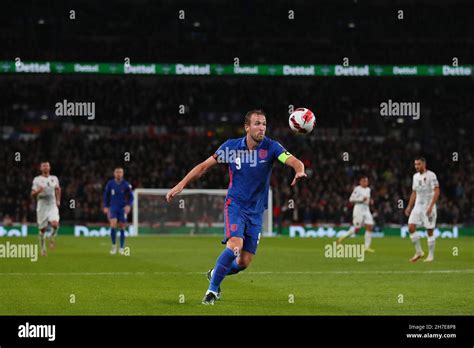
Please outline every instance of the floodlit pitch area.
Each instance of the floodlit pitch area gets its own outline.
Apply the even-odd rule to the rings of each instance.
[[[222,285],[223,298],[213,306],[205,306],[200,303],[209,283],[204,274],[212,266],[223,247],[218,236],[195,237],[147,236],[127,239],[131,256],[109,255],[110,244],[108,238],[76,238],[69,235],[57,239],[57,248],[35,262],[25,259],[3,259],[0,271],[0,315],[272,315],[474,315],[474,294],[472,290],[474,283],[474,238],[437,239],[435,262],[430,264],[419,262],[413,265],[407,261],[415,253],[409,240],[392,237],[372,240],[376,254],[367,254],[363,262],[346,258],[325,258],[324,247],[335,240],[326,238],[320,239],[262,238],[254,263],[249,269],[237,275],[226,277]],[[4,238],[3,243],[37,243],[37,237],[20,238]],[[351,238],[348,243],[363,243],[363,237]],[[423,249],[427,252],[426,239],[422,240]],[[457,248],[458,256],[453,256],[453,248]]]

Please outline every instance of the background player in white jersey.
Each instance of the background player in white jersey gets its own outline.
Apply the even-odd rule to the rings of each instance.
[[[416,230],[416,225],[422,225],[426,228],[428,235],[427,239],[429,251],[428,257],[424,261],[429,262],[433,261],[434,257],[435,241],[435,236],[432,234],[436,224],[437,211],[435,206],[440,194],[439,184],[435,173],[426,169],[426,158],[420,157],[414,160],[415,170],[418,172],[413,175],[412,193],[407,207],[405,213],[409,218],[408,222],[409,226],[410,237],[415,247],[416,253],[409,261],[415,262],[424,256],[420,241],[420,237]]]
[[[343,240],[357,232],[365,225],[366,230],[365,235],[365,251],[374,252],[374,250],[370,248],[373,228],[374,223],[372,215],[370,211],[369,205],[374,203],[373,202],[370,197],[371,193],[370,192],[369,181],[367,176],[362,176],[359,181],[359,186],[355,187],[349,199],[350,202],[354,204],[353,213],[353,224],[347,233],[338,239],[338,243],[342,243]]]
[[[59,226],[59,210],[61,194],[61,190],[58,178],[54,175],[50,175],[50,166],[49,162],[41,162],[40,167],[41,175],[34,178],[31,193],[32,197],[37,198],[37,220],[39,231],[39,236],[41,248],[41,253],[44,257],[46,254],[46,244],[45,240],[48,223],[50,223],[52,228],[52,232],[50,236],[50,248],[54,248],[55,238],[57,234]]]

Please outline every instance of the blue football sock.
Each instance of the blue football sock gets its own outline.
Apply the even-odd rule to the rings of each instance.
[[[115,228],[111,228],[111,236],[112,244],[115,245],[116,243],[116,230]]]
[[[210,283],[209,290],[217,293],[220,285],[229,270],[232,266],[232,264],[236,256],[232,250],[226,247],[217,260],[214,270],[214,273]]]
[[[231,267],[228,272],[227,275],[231,275],[236,274],[245,269],[245,267],[241,267],[237,262],[237,259],[233,259],[235,260],[233,261]]]
[[[124,230],[120,230],[120,248],[124,248],[125,238],[125,234]]]

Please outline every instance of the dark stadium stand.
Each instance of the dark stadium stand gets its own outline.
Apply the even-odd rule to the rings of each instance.
[[[402,0],[390,1],[389,7],[376,0],[364,1],[351,0],[314,2],[310,1],[278,1],[250,0],[230,2],[218,1],[164,1],[142,0],[133,2],[133,12],[129,2],[121,0],[105,5],[101,2],[78,0],[63,2],[31,1],[26,14],[23,3],[12,0],[6,0],[0,13],[0,41],[2,45],[0,60],[20,57],[24,60],[77,60],[79,56],[81,61],[123,61],[125,56],[136,62],[230,62],[238,56],[243,64],[267,63],[330,64],[341,62],[343,57],[350,57],[352,64],[444,64],[451,61],[454,53],[463,62],[472,62],[473,51],[474,24],[468,15],[474,11],[472,0],[445,1],[435,0],[416,1]],[[180,10],[184,10],[184,19],[177,19]],[[289,20],[289,11],[294,11],[294,20]],[[399,10],[403,10],[403,19],[399,19]],[[76,11],[72,20],[70,10]]]

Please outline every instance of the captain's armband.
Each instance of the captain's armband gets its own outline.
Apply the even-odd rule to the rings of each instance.
[[[285,164],[285,162],[286,162],[288,158],[292,156],[288,151],[285,151],[278,156],[278,160],[282,163]]]

